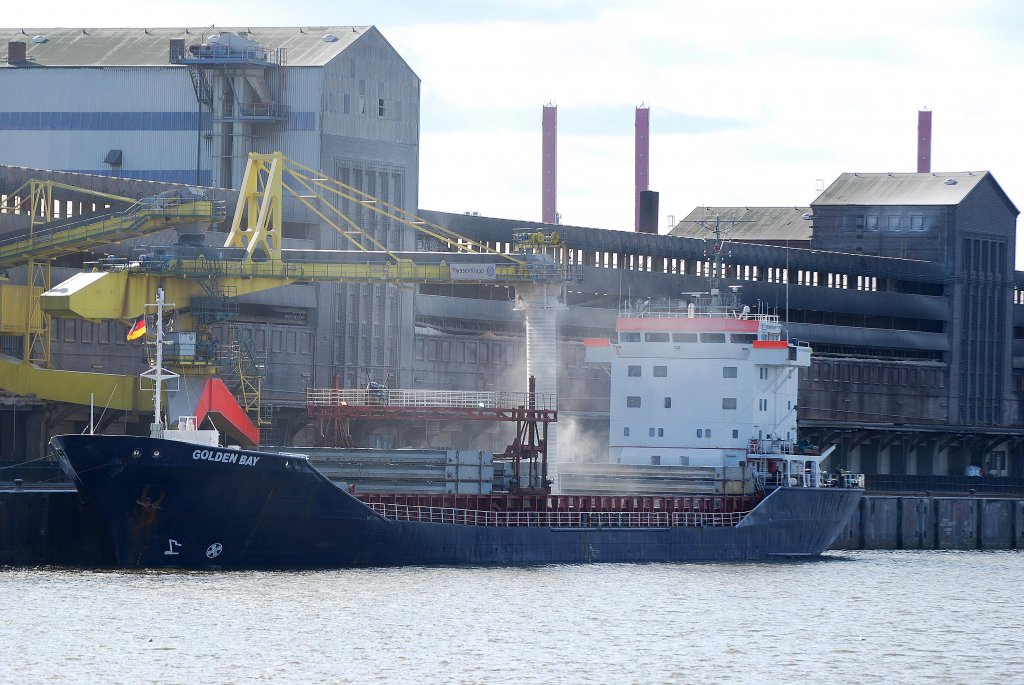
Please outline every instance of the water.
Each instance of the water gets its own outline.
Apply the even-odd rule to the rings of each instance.
[[[555,566],[536,568],[420,568],[290,573],[103,572],[56,569],[0,569],[0,682],[21,683],[505,683],[740,683],[1019,682],[1023,677],[1024,559],[1019,552],[861,552],[830,553],[819,561],[766,564],[675,564]]]

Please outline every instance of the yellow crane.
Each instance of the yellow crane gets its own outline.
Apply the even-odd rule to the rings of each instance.
[[[408,283],[483,283],[495,285],[558,283],[578,277],[568,262],[565,246],[556,233],[524,232],[513,255],[460,235],[278,154],[250,154],[232,221],[223,245],[216,249],[144,255],[137,259],[100,260],[93,268],[52,287],[37,286],[24,300],[37,302],[38,320],[55,316],[96,320],[111,319],[130,320],[140,314],[159,286],[179,312],[175,319],[179,331],[189,330],[193,324],[190,313],[193,298],[210,296],[211,291],[241,295],[300,281],[330,281]],[[180,221],[214,221],[224,218],[224,207],[198,199],[171,205],[143,201],[135,211],[81,226],[55,226],[13,239],[7,253],[0,245],[0,265],[5,257],[40,261],[159,230]],[[146,409],[150,400],[138,392],[138,384],[121,376],[55,371],[34,363],[27,357],[19,364],[0,358],[0,388],[21,394],[81,404],[106,396],[106,406],[116,409]],[[282,248],[282,203],[289,195],[347,240],[352,250],[291,252]],[[428,253],[393,252],[373,238],[337,206],[342,201],[370,210],[432,238],[447,251]],[[138,225],[124,215],[146,218]]]

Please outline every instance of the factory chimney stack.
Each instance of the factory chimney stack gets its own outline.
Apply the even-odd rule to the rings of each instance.
[[[917,160],[917,173],[929,173],[931,170],[931,149],[932,127],[932,112],[928,110],[920,110],[918,113],[918,137]]]
[[[559,223],[556,208],[557,182],[557,107],[549,103],[543,107],[542,126],[542,222],[550,224]]]
[[[642,214],[642,193],[649,190],[649,117],[650,111],[648,107],[642,104],[636,108],[635,117],[635,232],[641,232],[645,230],[641,222]]]

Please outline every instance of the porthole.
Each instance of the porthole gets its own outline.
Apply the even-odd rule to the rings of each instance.
[[[141,450],[139,449],[134,449],[131,454],[133,458],[137,459],[141,457]]]
[[[161,458],[161,451],[159,449],[152,451],[152,458],[157,459]]]

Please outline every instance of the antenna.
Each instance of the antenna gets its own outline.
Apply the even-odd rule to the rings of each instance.
[[[723,260],[726,250],[727,240],[724,236],[723,221],[727,223],[729,228],[741,223],[754,223],[756,220],[730,219],[723,219],[717,213],[713,220],[707,219],[683,220],[683,222],[695,223],[713,234],[714,238],[711,244],[712,262],[710,271],[708,275],[712,301],[717,297],[719,288],[719,281],[723,279],[725,266]],[[705,238],[705,256],[709,256],[707,242]]]

